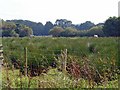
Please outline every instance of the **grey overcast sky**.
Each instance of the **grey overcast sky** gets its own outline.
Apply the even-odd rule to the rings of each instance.
[[[104,22],[108,17],[113,16],[118,16],[118,1],[120,1],[120,0],[0,0],[0,18],[4,19],[5,20],[17,19],[30,20],[36,22],[41,22],[44,24],[47,22],[45,21],[50,21],[53,23],[54,23],[56,19],[66,19],[70,20],[75,24],[79,24],[86,21],[91,21],[95,23]]]

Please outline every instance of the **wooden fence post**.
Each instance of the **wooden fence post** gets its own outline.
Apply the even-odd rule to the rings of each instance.
[[[1,43],[0,45],[0,66],[2,64],[3,60],[3,47]]]
[[[0,90],[2,90],[2,72],[1,74],[2,70],[3,58],[3,47],[1,43],[0,46]]]
[[[66,69],[67,61],[67,49],[65,49],[63,53],[64,53],[64,57],[63,66],[63,73],[66,73]]]
[[[27,70],[28,66],[27,68],[27,62],[28,64],[27,59],[27,46],[26,48],[25,46],[24,51],[25,63],[25,76],[27,76],[28,71]]]

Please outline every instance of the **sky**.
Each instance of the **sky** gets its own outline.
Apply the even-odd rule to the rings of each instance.
[[[55,23],[56,19],[64,19],[71,20],[73,24],[78,24],[82,23],[86,21],[91,21],[96,24],[102,22],[103,22],[111,16],[118,16],[118,3],[120,0],[0,0],[0,18],[5,20],[18,19],[28,20],[36,22],[41,22],[44,24],[47,22],[45,21],[50,21],[53,23]]]

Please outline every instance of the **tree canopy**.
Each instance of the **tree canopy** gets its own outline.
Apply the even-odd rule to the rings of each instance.
[[[60,36],[61,32],[63,32],[65,30],[61,27],[55,26],[56,27],[52,27],[54,28],[50,30],[49,34],[53,35],[54,36],[58,36],[56,37]]]
[[[95,24],[90,21],[87,21],[83,23],[79,24],[72,24],[72,21],[65,19],[57,19],[54,24],[51,22],[49,21],[48,20],[44,26],[41,22],[34,22],[26,20],[6,20],[8,21],[1,20],[2,24],[1,26],[0,24],[0,29],[2,26],[3,31],[2,34],[7,37],[8,36],[18,36],[22,37],[27,36],[33,35],[32,34],[36,36],[47,35],[52,34],[50,35],[57,36],[70,37],[79,36],[81,37],[86,36],[90,37],[95,35],[96,34],[101,37],[105,37],[103,36],[110,37],[115,37],[120,36],[120,17],[112,17],[108,18],[104,23],[99,23],[95,25]]]
[[[33,34],[33,32],[31,28],[25,25],[17,24],[16,24],[13,22],[8,22],[2,21],[2,28],[1,26],[2,30],[2,36],[7,37],[18,37],[19,36],[20,37],[29,36]]]
[[[120,36],[120,17],[116,18],[118,17],[111,17],[107,19],[105,23],[103,28],[103,32],[104,32],[106,36],[116,36],[114,37],[119,36]]]

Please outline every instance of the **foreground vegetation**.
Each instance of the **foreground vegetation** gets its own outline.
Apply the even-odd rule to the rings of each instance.
[[[12,87],[17,87],[21,88],[24,87],[37,88],[35,87],[44,88],[76,88],[74,87],[81,88],[93,88],[91,87],[98,88],[118,88],[118,75],[119,71],[117,66],[118,64],[117,50],[118,46],[118,39],[113,37],[107,38],[86,38],[88,37],[80,38],[58,38],[38,37],[35,37],[31,38],[3,38],[4,57],[5,61],[4,60],[3,75],[3,87],[11,88]],[[24,77],[25,62],[24,47],[27,47],[28,73],[28,77]],[[66,72],[62,72],[62,68],[61,65],[63,60],[64,62],[64,55],[67,56]],[[67,49],[67,55],[64,54],[64,49]]]
[[[2,74],[3,76],[3,80],[2,84],[3,86],[1,87],[6,88],[80,88],[78,89],[83,88],[92,88],[89,84],[88,80],[86,80],[82,78],[81,78],[77,80],[73,79],[75,78],[70,78],[70,77],[61,72],[56,69],[52,69],[50,70],[46,73],[44,73],[39,76],[34,77],[30,77],[20,76],[19,71],[20,70],[8,70],[8,74],[9,73],[7,77],[6,70],[3,70]],[[114,80],[112,81],[107,81],[100,85],[95,85],[94,88],[118,88],[118,80]]]

